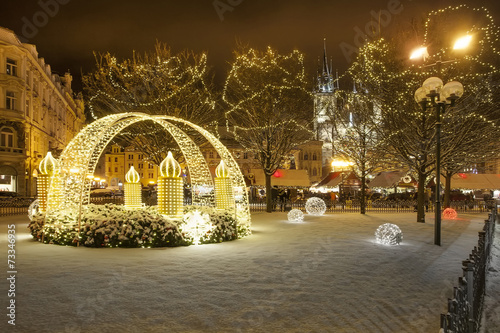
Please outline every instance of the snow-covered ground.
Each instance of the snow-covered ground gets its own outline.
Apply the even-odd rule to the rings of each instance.
[[[491,251],[491,260],[489,270],[487,274],[486,284],[486,288],[480,333],[495,333],[500,331],[500,225],[497,223]]]
[[[302,332],[439,332],[439,314],[446,311],[447,299],[462,272],[461,264],[478,240],[477,233],[482,227],[485,215],[460,215],[458,220],[442,220],[442,247],[433,245],[434,219],[429,215],[425,224],[415,222],[416,214],[331,214],[320,217],[306,216],[306,222],[301,224],[287,223],[285,213],[254,213],[253,218],[253,235],[244,239],[221,244],[159,249],[101,249],[64,247],[34,242],[27,233],[27,217],[0,217],[0,248],[3,276],[7,275],[7,224],[16,223],[16,278],[15,282],[16,332]],[[374,232],[379,225],[388,222],[398,224],[405,234],[400,246],[385,246],[374,243]],[[1,333],[7,327],[8,281],[2,277],[0,283]]]

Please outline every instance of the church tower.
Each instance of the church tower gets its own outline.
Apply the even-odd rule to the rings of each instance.
[[[326,45],[326,37],[324,40],[324,46],[323,59],[321,68],[318,72],[316,82],[316,86],[313,93],[314,97],[314,128],[317,141],[318,140],[323,141],[323,150],[322,155],[323,159],[322,163],[324,167],[329,167],[332,158],[334,135],[333,121],[334,121],[335,110],[337,106],[335,95],[335,91],[339,89],[338,77],[338,73],[336,74],[336,78],[334,79],[332,71],[332,63],[328,64]]]

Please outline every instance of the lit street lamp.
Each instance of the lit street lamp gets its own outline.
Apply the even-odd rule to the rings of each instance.
[[[436,198],[435,215],[435,230],[434,245],[441,245],[441,217],[440,186],[441,148],[441,114],[445,112],[447,106],[452,107],[454,106],[456,100],[463,95],[463,87],[461,83],[456,81],[452,81],[443,86],[443,83],[441,79],[437,77],[431,77],[424,81],[422,87],[418,88],[415,93],[415,100],[421,106],[424,111],[428,108],[435,108],[436,126],[436,183],[435,194]]]

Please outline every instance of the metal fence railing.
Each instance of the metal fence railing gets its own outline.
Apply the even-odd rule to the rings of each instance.
[[[458,286],[453,288],[453,299],[448,299],[448,312],[445,314],[441,314],[441,333],[478,333],[480,324],[482,309],[485,291],[486,275],[489,265],[491,246],[493,239],[495,224],[497,216],[497,209],[494,208],[485,223],[483,230],[479,232],[479,236],[478,245],[474,247],[468,259],[462,262],[463,267],[463,276],[458,278]]]
[[[7,216],[16,215],[27,214],[29,205],[34,201],[34,198],[30,198],[16,197],[17,198],[0,199],[0,216]]]
[[[366,201],[366,212],[400,212],[412,212],[416,211],[417,204],[416,200],[376,200],[376,201]],[[450,206],[459,213],[483,213],[491,211],[495,206],[495,201],[477,201],[452,201]],[[327,208],[326,213],[360,213],[361,207],[359,200],[333,201],[326,199],[325,202]],[[295,208],[305,211],[305,205],[307,200],[302,199],[296,200],[275,200],[273,203],[273,211],[288,211]],[[250,210],[256,212],[265,212],[267,208],[265,200],[254,199],[250,201]],[[429,202],[425,207],[426,212],[434,212],[434,205]]]
[[[367,201],[366,206],[366,212],[414,212],[416,209],[416,200],[377,200],[375,201]],[[35,198],[14,198],[0,201],[0,216],[15,215],[27,213],[28,207]],[[451,201],[451,208],[455,209],[458,213],[482,213],[490,211],[495,205],[495,201]],[[360,204],[358,200],[336,201],[327,200],[325,202],[328,213],[360,213]],[[307,200],[303,199],[297,200],[286,200],[284,201],[276,200],[273,205],[273,211],[288,211],[294,208],[305,211],[305,204]],[[124,205],[124,196],[90,196],[90,203],[97,204],[111,204]],[[253,199],[249,201],[251,211],[256,212],[263,212],[267,210],[266,201],[261,199]],[[144,196],[143,199],[144,206],[152,206],[157,205],[157,200],[156,196]],[[433,212],[433,204],[429,203],[426,207],[426,212]],[[188,205],[192,204],[190,198],[185,198],[184,204]]]

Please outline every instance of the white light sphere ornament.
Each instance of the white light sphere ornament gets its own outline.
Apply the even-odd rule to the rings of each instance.
[[[396,224],[386,223],[379,226],[375,233],[376,241],[381,244],[386,245],[396,245],[400,244],[403,238],[403,234],[401,230]]]
[[[210,216],[197,210],[195,210],[185,214],[183,218],[186,226],[182,228],[193,238],[193,245],[199,245],[204,235],[216,227],[211,224]]]
[[[289,211],[287,215],[289,223],[290,222],[298,223],[303,222],[304,218],[304,215],[302,211],[298,209],[293,209]]]
[[[311,215],[320,216],[321,216],[325,213],[327,208],[325,202],[321,198],[315,197],[311,197],[306,201],[305,208],[307,213]]]

